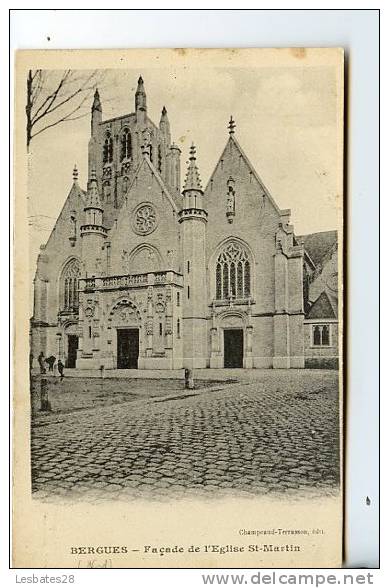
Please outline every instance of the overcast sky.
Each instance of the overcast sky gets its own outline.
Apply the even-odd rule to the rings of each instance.
[[[228,138],[227,124],[231,114],[236,122],[236,137],[280,208],[292,208],[291,220],[297,234],[336,229],[338,224],[337,195],[339,188],[339,163],[342,157],[337,126],[337,104],[335,70],[329,67],[199,68],[182,66],[178,68],[157,67],[116,71],[108,69],[100,92],[104,119],[125,114],[134,111],[134,95],[139,75],[143,76],[147,95],[148,115],[158,125],[162,106],[166,106],[171,126],[172,137],[182,150],[182,180],[184,176],[189,147],[193,140],[196,144],[200,174],[205,187]],[[41,243],[45,243],[72,185],[72,170],[75,163],[78,167],[81,187],[85,188],[87,179],[87,151],[90,129],[90,115],[75,121],[65,123],[44,132],[33,140],[30,159],[29,194],[32,215],[38,215],[39,219],[31,228],[31,271],[35,272],[35,260]]]

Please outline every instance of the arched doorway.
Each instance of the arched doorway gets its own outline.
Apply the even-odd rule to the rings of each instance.
[[[139,329],[137,328],[128,329],[124,328],[117,328],[117,369],[138,369],[139,347]]]
[[[224,368],[242,368],[243,366],[244,345],[243,328],[223,328],[224,348]]]
[[[109,328],[116,331],[116,342],[114,337],[113,342],[116,348],[114,352],[114,357],[117,369],[137,369],[141,345],[141,319],[140,314],[133,302],[126,298],[118,301],[112,309],[109,315]]]
[[[244,314],[233,310],[228,310],[219,317],[219,321],[222,338],[223,368],[243,368],[246,348],[245,333],[247,318]]]
[[[75,324],[71,324],[65,328],[65,350],[65,366],[68,368],[75,368],[77,359],[77,353],[79,346],[79,336],[77,324],[73,323]]]

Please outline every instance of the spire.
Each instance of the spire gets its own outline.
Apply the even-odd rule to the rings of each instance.
[[[102,121],[102,107],[99,93],[97,88],[94,95],[94,99],[91,110],[91,136],[97,136],[99,128],[99,126]]]
[[[234,120],[233,119],[232,115],[231,114],[230,120],[228,126],[230,136],[234,134],[236,125]]]
[[[97,88],[94,94],[94,99],[92,107],[92,111],[99,110],[101,113],[102,109],[99,92],[98,93],[98,89]]]
[[[76,183],[78,182],[78,169],[76,164],[75,163],[73,170],[73,182]]]
[[[188,221],[196,221],[207,222],[207,213],[204,208],[203,197],[204,193],[203,192],[199,171],[196,164],[196,149],[193,142],[190,149],[190,155],[188,163],[188,168],[184,184],[182,208],[179,213],[179,222]]]
[[[135,110],[138,111],[145,111],[147,110],[146,101],[146,93],[144,87],[144,82],[142,76],[140,76],[138,80],[138,84],[137,89],[135,95]]]
[[[184,192],[189,190],[202,191],[201,179],[200,178],[199,171],[196,164],[196,149],[194,144],[192,143],[190,150],[190,155],[188,164],[188,168],[185,180],[184,187]]]
[[[85,210],[90,208],[96,209],[103,210],[103,208],[99,194],[95,168],[92,168],[88,185],[86,200]]]
[[[167,115],[167,111],[165,106],[164,105],[162,110],[159,124],[159,128],[161,135],[162,142],[164,143],[164,148],[168,148],[170,146],[171,142],[170,125],[169,120]]]

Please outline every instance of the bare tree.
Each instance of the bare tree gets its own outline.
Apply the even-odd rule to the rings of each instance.
[[[97,84],[102,82],[104,73],[97,70],[92,71],[68,70],[52,70],[48,71],[39,69],[37,70],[29,70],[27,78],[26,127],[26,135],[27,151],[29,149],[32,139],[48,129],[64,122],[76,120],[85,116],[90,112],[90,103],[91,95]]]

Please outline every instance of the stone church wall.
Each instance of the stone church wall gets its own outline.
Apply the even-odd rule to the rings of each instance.
[[[305,359],[305,368],[339,369],[339,343],[338,339],[339,335],[338,323],[334,320],[326,321],[324,318],[323,320],[319,320],[315,323],[311,321],[304,324],[304,337]],[[329,324],[331,329],[330,346],[326,347],[317,347],[313,346],[312,335],[312,326],[315,324]]]
[[[136,247],[149,246],[149,257],[154,257],[149,268],[154,267],[160,270],[173,269],[178,272],[179,266],[179,253],[178,224],[176,218],[176,212],[172,207],[167,196],[163,194],[160,184],[145,163],[138,176],[129,196],[120,213],[117,228],[113,227],[110,237],[111,248],[111,263],[110,274],[115,275],[121,275],[127,273],[132,273],[139,270],[139,264],[136,264]],[[155,212],[155,224],[150,232],[141,230],[136,223],[137,212],[141,215],[146,208]],[[131,259],[135,260],[135,267],[131,267]]]
[[[46,357],[52,354],[58,357],[58,345],[57,334],[60,330],[58,326],[58,312],[61,308],[62,293],[60,288],[61,272],[68,261],[72,259],[81,260],[81,239],[79,235],[79,226],[83,223],[84,213],[84,202],[82,192],[75,182],[46,245],[41,250],[37,265],[37,270],[34,285],[34,314],[33,321],[45,322],[49,327],[38,327],[38,336],[35,332],[32,336],[33,344],[33,353],[36,358],[42,350]],[[76,230],[76,237],[75,242],[73,238]]]

